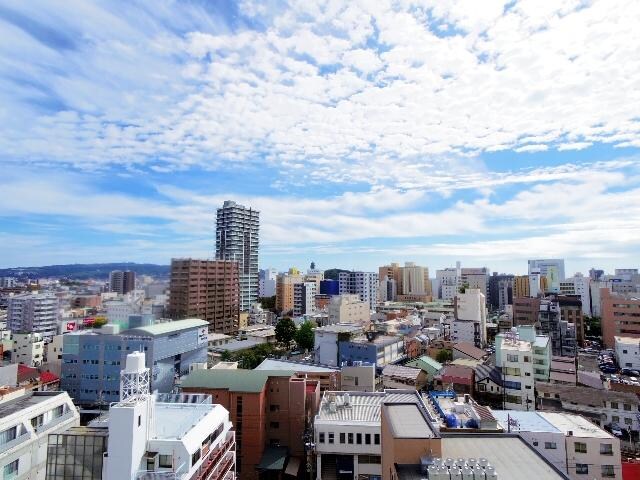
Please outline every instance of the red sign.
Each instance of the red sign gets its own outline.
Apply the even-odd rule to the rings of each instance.
[[[69,331],[74,331],[76,328],[76,323],[74,322],[67,322],[66,326],[66,330]]]

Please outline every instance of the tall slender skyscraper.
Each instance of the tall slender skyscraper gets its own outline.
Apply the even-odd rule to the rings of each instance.
[[[240,296],[240,311],[248,311],[252,303],[257,302],[259,285],[258,257],[259,239],[259,211],[240,205],[233,201],[225,201],[222,208],[217,209],[216,238],[216,259],[234,261],[238,263]]]

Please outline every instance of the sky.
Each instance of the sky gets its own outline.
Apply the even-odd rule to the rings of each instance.
[[[565,258],[567,274],[595,268],[637,267],[640,243],[640,1],[445,0],[255,1],[5,1],[0,9],[0,267],[120,261],[168,263],[172,257],[214,257],[215,211],[226,198],[260,210],[260,266],[283,270],[291,266],[371,270],[393,261],[414,261],[433,270],[461,261],[463,266],[488,266],[492,271],[525,273],[528,258]]]

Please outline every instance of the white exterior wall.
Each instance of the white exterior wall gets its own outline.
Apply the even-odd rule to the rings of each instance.
[[[360,391],[371,392],[375,391],[376,384],[375,377],[375,365],[364,365],[362,366],[344,366],[341,370],[341,388],[345,391]]]
[[[338,362],[338,334],[334,332],[326,332],[316,328],[314,339],[314,347],[316,363],[332,366],[337,366]]]
[[[500,353],[496,353],[496,363],[498,367],[502,368],[504,382],[519,382],[521,387],[520,390],[505,387],[505,394],[520,398],[520,403],[507,401],[505,403],[505,408],[515,410],[527,410],[527,397],[529,401],[528,405],[529,410],[535,410],[535,404],[534,387],[535,381],[533,367],[533,356],[531,343],[522,341],[518,341],[515,345],[508,340],[504,340],[500,342],[496,341],[496,350],[500,349]],[[512,360],[510,356],[518,357]]]
[[[32,367],[38,367],[42,365],[44,360],[44,344],[43,335],[36,333],[13,333],[13,349],[11,357],[12,363],[20,363]]]
[[[370,309],[374,309],[378,300],[378,274],[373,272],[341,272],[339,275],[339,294],[357,294],[363,302],[367,303]]]
[[[368,304],[360,300],[359,295],[339,295],[331,298],[328,308],[329,324],[346,323],[360,324],[369,321],[370,311]]]
[[[621,337],[615,336],[615,350],[617,361],[621,368],[627,368],[640,369],[640,340],[628,337]]]
[[[468,342],[474,345],[475,341],[475,322],[471,321],[460,321],[454,320],[451,324],[451,337],[452,341],[457,342]]]
[[[618,439],[614,438],[602,438],[567,436],[566,437],[566,446],[568,470],[569,477],[573,480],[582,480],[586,478],[590,479],[599,480],[622,479],[620,460],[620,443]],[[612,444],[613,455],[604,455],[600,454],[600,444]],[[602,476],[602,465],[614,465],[614,476]],[[588,474],[576,474],[576,464],[584,464],[588,465]],[[575,443],[585,443],[588,451],[584,453],[575,452]]]
[[[67,393],[55,392],[55,395],[46,396],[44,400],[19,411],[0,418],[0,433],[16,426],[17,430],[16,438],[8,444],[0,445],[0,475],[6,466],[18,459],[18,475],[12,478],[35,480],[44,480],[46,472],[46,463],[48,440],[48,435],[54,433],[61,433],[72,427],[80,424],[79,414]],[[35,429],[30,419],[43,415],[41,425]],[[61,406],[64,410],[62,416],[55,417],[55,409]]]
[[[519,431],[516,428],[514,431],[518,433],[529,445],[540,453],[548,462],[552,463],[555,467],[564,472],[567,472],[565,435],[561,432],[541,432]],[[547,448],[547,443],[551,443],[555,444],[556,448]]]

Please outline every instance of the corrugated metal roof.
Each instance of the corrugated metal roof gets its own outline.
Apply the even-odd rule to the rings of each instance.
[[[299,372],[310,372],[331,373],[340,372],[340,369],[335,367],[329,367],[299,362],[281,360],[271,359],[265,359],[262,363],[255,368],[255,370],[283,370]]]
[[[223,369],[210,369],[208,370],[196,370],[182,380],[182,388],[189,388],[218,389],[225,389],[237,392],[245,392],[254,393],[262,391],[269,376],[292,376],[295,372],[280,370],[251,370],[235,369],[231,370]]]
[[[417,394],[408,392],[396,393],[376,392],[325,392],[321,404],[318,415],[318,420],[341,422],[352,422],[375,423],[380,422],[381,404],[386,401],[402,403],[403,402],[413,402],[417,401]],[[331,411],[329,399],[333,393],[337,399],[335,411]],[[345,393],[349,393],[349,406],[342,406]]]
[[[156,336],[188,329],[207,326],[209,322],[199,319],[192,318],[194,319],[186,319],[160,323],[148,326],[139,327],[127,330],[125,333],[129,334],[134,333],[146,334],[147,335]]]
[[[396,377],[415,381],[418,377],[422,371],[421,369],[397,365],[390,365],[385,366],[382,372],[382,376]]]
[[[430,357],[425,355],[406,363],[405,366],[420,368],[428,373],[432,374],[440,371],[443,367],[441,363]]]

